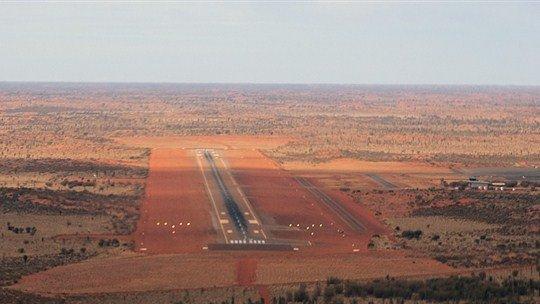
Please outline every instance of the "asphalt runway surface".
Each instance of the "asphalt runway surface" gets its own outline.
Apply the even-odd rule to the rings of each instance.
[[[265,245],[270,241],[267,237],[263,229],[262,224],[256,215],[249,201],[236,181],[221,154],[224,151],[207,149],[198,149],[197,154],[198,160],[210,200],[213,206],[215,213],[215,217],[219,225],[218,229],[222,232],[224,244],[239,245]]]
[[[226,207],[229,216],[232,220],[237,231],[242,235],[244,239],[248,239],[250,237],[249,235],[247,222],[244,216],[237,203],[226,187],[221,175],[217,168],[213,157],[210,151],[206,150],[204,153],[205,158],[210,165],[211,169],[212,175],[219,188],[219,190],[222,199]]]

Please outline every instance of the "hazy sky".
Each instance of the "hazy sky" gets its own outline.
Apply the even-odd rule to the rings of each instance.
[[[511,84],[540,85],[540,3],[390,3],[292,3],[140,3],[134,4],[86,3],[82,4],[56,3],[15,3],[0,3],[0,81],[97,81],[142,82],[256,82],[289,83],[368,83]]]

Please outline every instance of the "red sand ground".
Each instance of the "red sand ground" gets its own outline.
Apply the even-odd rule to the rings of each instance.
[[[272,149],[289,142],[292,138],[280,136],[244,136],[222,135],[216,136],[177,136],[155,137],[144,136],[127,138],[117,138],[116,141],[132,146],[154,148],[172,148],[195,149],[200,148],[223,149],[249,149],[253,148],[264,149]]]
[[[414,174],[437,173],[435,174],[453,173],[450,169],[446,167],[419,162],[376,161],[364,161],[355,159],[341,158],[327,162],[314,164],[305,162],[297,161],[288,162],[283,165],[286,170],[309,172],[346,172],[369,173],[376,173],[395,174],[404,173]]]
[[[180,253],[201,251],[203,247],[217,236],[212,224],[211,209],[205,189],[204,182],[193,151],[189,150],[162,148],[152,149],[149,164],[150,169],[146,187],[146,196],[141,208],[141,216],[134,237],[137,251],[149,253]]]
[[[257,260],[253,258],[242,258],[237,261],[236,273],[237,275],[237,280],[238,284],[243,286],[247,286],[251,285],[256,282],[257,278],[256,274],[257,268]]]
[[[249,285],[258,286],[281,283],[308,282],[324,280],[329,276],[364,279],[391,276],[428,275],[453,273],[457,271],[431,259],[410,256],[411,252],[397,251],[369,251],[366,245],[371,234],[386,231],[374,219],[369,211],[341,193],[320,188],[340,202],[363,221],[368,228],[365,234],[353,233],[335,214],[316,199],[293,179],[290,173],[255,149],[279,145],[285,139],[249,137],[217,136],[213,137],[141,138],[124,142],[153,148],[150,160],[150,173],[147,181],[146,198],[142,205],[139,226],[134,236],[137,243],[136,249],[147,248],[147,253],[184,253],[171,255],[153,254],[152,255],[93,259],[79,263],[58,267],[22,278],[13,288],[40,293],[83,293],[205,288],[216,286]],[[217,252],[200,250],[203,246],[216,238],[211,219],[211,209],[200,172],[192,149],[209,145],[213,148],[229,148],[223,153],[236,178],[261,218],[266,230],[274,236],[299,240],[313,245],[294,252]],[[290,231],[288,224],[300,225],[296,230]],[[346,237],[342,238],[337,228],[345,230]],[[186,229],[186,222],[192,223]],[[283,224],[288,228],[280,229]]]
[[[257,288],[260,295],[264,302],[262,303],[267,304],[271,303],[270,297],[270,293],[267,286],[263,285],[259,285]]]
[[[95,259],[69,265],[56,267],[43,272],[23,277],[18,283],[10,288],[43,294],[52,294],[65,293],[69,294],[169,290],[220,287],[246,284],[255,286],[288,283],[325,281],[330,275],[350,279],[364,279],[381,278],[389,275],[393,277],[410,276],[426,276],[446,274],[454,274],[460,271],[426,258],[407,257],[403,252],[384,252],[356,253],[316,255],[294,252],[215,252],[167,255],[156,255]],[[256,260],[255,265],[239,266],[244,259]]]
[[[237,261],[236,273],[237,277],[237,283],[242,286],[249,286],[255,284],[257,280],[257,271],[258,259],[254,258],[242,258]],[[264,301],[264,303],[270,303],[270,294],[267,286],[263,285],[257,285],[256,287],[261,297]]]
[[[205,255],[191,254],[156,255],[104,258],[93,259],[69,265],[56,267],[42,272],[23,277],[18,284],[9,287],[42,294],[52,294],[65,293],[69,294],[119,292],[186,289],[219,287],[236,285],[236,263],[234,259],[215,254]]]
[[[325,205],[297,182],[289,172],[280,169],[277,164],[257,150],[244,150],[230,150],[224,151],[224,155],[237,180],[261,217],[267,231],[277,238],[301,240],[312,245],[304,248],[300,247],[300,251],[312,249],[322,253],[320,249],[325,248],[324,252],[350,252],[354,249],[365,251],[370,238],[372,234],[383,234],[388,232],[366,208],[353,202],[349,197],[338,192],[323,190],[341,204],[363,222],[366,227],[366,231],[360,234],[349,228],[334,211]],[[280,225],[282,229],[271,229]],[[345,236],[341,233],[337,230],[343,230]]]

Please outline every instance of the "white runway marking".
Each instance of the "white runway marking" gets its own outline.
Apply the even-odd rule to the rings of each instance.
[[[196,157],[200,169],[203,176],[206,188],[209,195],[216,214],[216,218],[219,219],[219,212],[214,198],[209,187],[208,182],[203,169],[201,161],[199,157]],[[226,243],[229,243],[225,230],[222,223],[220,222],[221,229]]]
[[[237,192],[239,193],[243,200],[245,204],[248,208],[251,215],[253,215],[254,220],[249,220],[250,224],[252,221],[256,222],[252,224],[256,224],[260,225],[261,221],[257,218],[250,204],[240,187],[236,182],[230,171],[229,167],[225,161],[221,157],[220,160],[226,170],[225,170],[233,182],[233,184],[235,184]],[[267,236],[261,226],[260,230],[263,235],[266,240]]]

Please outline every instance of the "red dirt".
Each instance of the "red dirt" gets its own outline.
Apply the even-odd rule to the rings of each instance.
[[[366,227],[366,233],[377,234],[391,234],[388,228],[383,225],[367,207],[354,201],[351,197],[345,194],[340,191],[325,189],[323,185],[317,182],[317,180],[309,180],[319,188],[324,190],[326,194],[336,201],[340,203],[357,218],[361,220],[362,224]]]
[[[333,172],[331,173],[341,172],[374,173],[397,174],[406,173],[412,173],[419,174],[424,173],[447,174],[452,172],[449,168],[439,165],[433,165],[421,162],[409,162],[387,161],[368,161],[346,158],[341,158],[339,159],[335,159],[328,162],[314,164],[300,161],[295,161],[287,162],[282,166],[287,170],[307,172]]]
[[[365,233],[359,233],[351,229],[330,209],[299,184],[290,173],[284,170],[258,150],[245,148],[240,150],[232,149],[222,151],[233,173],[266,227],[265,231],[274,237],[288,239],[308,245],[302,251],[317,247],[318,253],[323,247],[329,252],[367,251],[367,244],[372,234],[383,234],[387,232],[384,228],[366,208],[338,191],[323,190],[357,217],[359,217],[367,228]],[[194,151],[186,149],[154,148],[150,158],[150,173],[147,183],[147,195],[142,207],[142,214],[136,234],[136,247],[139,251],[144,248],[150,253],[175,253],[200,251],[204,246],[216,238],[216,233],[211,222],[211,209],[200,172],[198,170]],[[206,138],[203,142],[214,140],[214,138]],[[235,138],[233,142],[246,142]],[[190,138],[179,142],[190,142]],[[191,223],[190,227],[185,226],[187,222]],[[176,228],[172,228],[173,222]]]
[[[449,274],[460,272],[431,259],[419,256],[412,256],[413,252],[393,250],[371,251],[366,248],[371,235],[385,233],[385,229],[367,209],[339,191],[322,187],[316,180],[310,179],[319,188],[361,219],[368,230],[364,233],[353,232],[336,214],[317,199],[294,179],[291,172],[283,170],[280,166],[257,150],[259,143],[257,138],[242,137],[205,137],[199,142],[195,136],[168,142],[167,138],[148,143],[140,138],[140,145],[155,144],[150,159],[145,199],[141,207],[141,217],[135,234],[136,249],[147,248],[147,253],[184,253],[188,254],[138,256],[126,258],[103,258],[55,268],[25,277],[12,288],[42,293],[79,293],[158,290],[240,285],[257,286],[262,297],[269,303],[269,294],[264,286],[279,283],[311,282],[325,279],[329,276],[363,279],[397,276]],[[194,151],[188,147],[205,146],[213,141],[215,146],[230,147],[220,152],[263,223],[263,229],[272,237],[285,238],[312,246],[300,246],[300,251],[276,252],[215,252],[202,250],[202,246],[216,240],[217,234],[212,225],[212,211]],[[295,229],[290,229],[289,224],[300,225]],[[344,230],[345,238],[338,230]],[[179,230],[180,221],[184,224]],[[184,225],[190,222],[189,229]],[[281,140],[275,139],[274,145]]]
[[[207,244],[216,237],[216,233],[212,225],[210,205],[205,191],[203,178],[201,174],[193,151],[189,150],[161,148],[152,149],[149,164],[150,169],[146,187],[146,196],[141,209],[141,216],[135,234],[136,250],[140,252],[153,253],[180,253],[200,251]]]
[[[225,158],[228,162],[236,178],[251,202],[262,218],[263,225],[270,227],[282,226],[288,229],[274,230],[266,228],[274,237],[281,238],[300,240],[313,246],[301,248],[301,252],[316,247],[317,252],[322,253],[320,249],[325,248],[324,252],[350,252],[354,249],[363,251],[367,250],[367,244],[372,234],[382,234],[388,232],[364,206],[355,203],[349,197],[323,189],[329,195],[343,204],[352,213],[362,219],[367,228],[365,233],[359,233],[349,228],[334,211],[330,209],[299,184],[290,173],[282,169],[273,161],[257,150],[230,150],[224,151]],[[337,230],[344,231],[343,235]]]
[[[223,286],[232,286],[236,284],[235,259],[221,254],[208,254],[192,253],[190,254],[158,255],[137,255],[118,257],[98,258],[72,264],[52,268],[46,271],[24,276],[17,284],[10,287],[16,289],[43,294],[52,294],[61,293],[66,294],[124,292],[202,288],[209,288]]]
[[[260,295],[263,300],[263,304],[267,304],[271,303],[270,300],[270,294],[268,289],[267,286],[263,285],[258,285],[260,286],[257,286],[258,291]]]
[[[242,286],[247,286],[251,285],[256,282],[257,278],[256,272],[257,270],[257,260],[252,258],[242,258],[237,261],[236,271],[237,279],[237,283]]]
[[[139,147],[162,148],[172,148],[195,149],[200,148],[223,149],[250,149],[254,147],[261,149],[272,149],[289,142],[293,138],[281,136],[246,136],[224,135],[218,135],[216,136],[158,136],[160,137],[145,136],[125,138],[117,138],[116,141],[125,144]]]
[[[393,251],[378,252],[313,255],[307,255],[300,252],[250,252],[248,257],[247,252],[214,252],[183,254],[135,256],[114,258],[100,258],[53,268],[46,271],[26,276],[10,288],[41,294],[68,294],[186,289],[197,288],[209,288],[217,286],[249,285],[253,286],[321,281],[333,276],[349,279],[366,279],[381,278],[387,275],[394,277],[447,275],[462,273],[464,269],[454,269],[430,259],[418,257],[407,257],[403,252]],[[251,258],[256,261],[240,266],[238,261]]]

